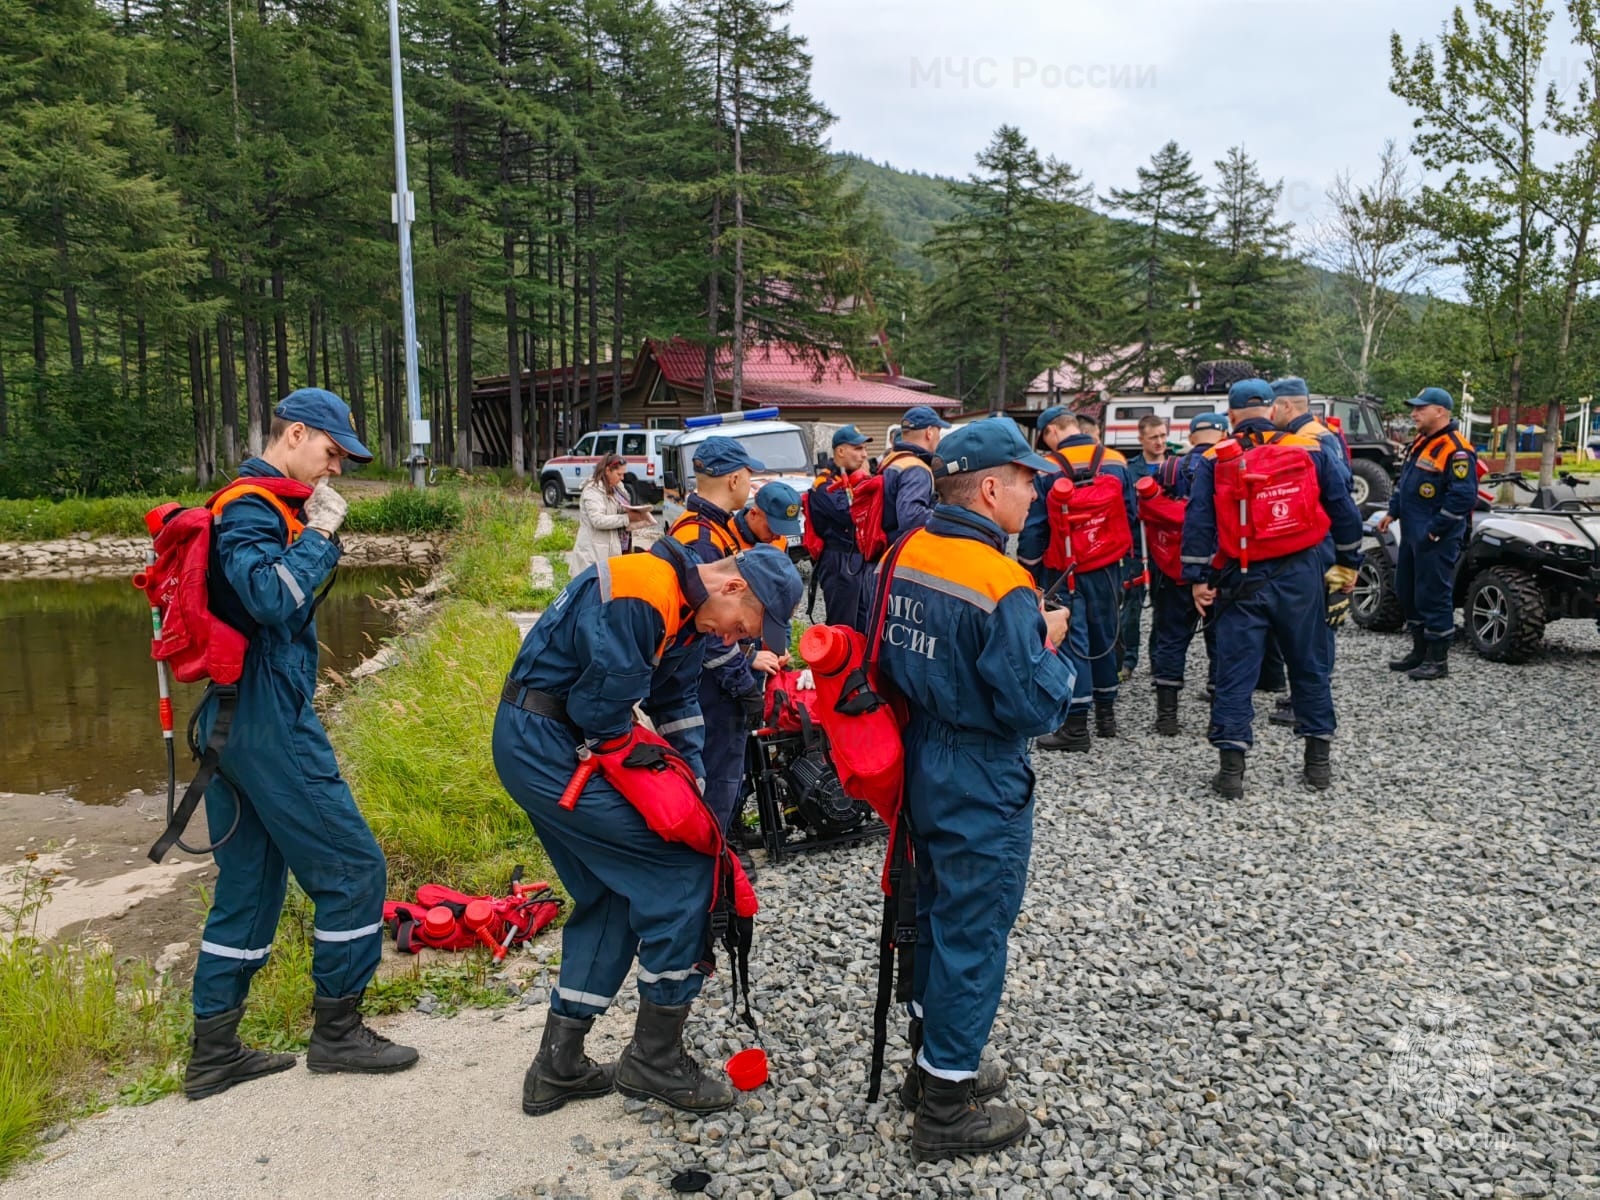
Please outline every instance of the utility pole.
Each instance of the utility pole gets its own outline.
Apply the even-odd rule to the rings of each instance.
[[[392,196],[392,220],[397,225],[401,276],[403,341],[411,449],[408,461],[411,486],[419,489],[425,486],[431,432],[421,416],[411,241],[411,226],[415,218],[414,195],[409,191],[402,86],[398,0],[388,0],[396,182],[396,191]]]

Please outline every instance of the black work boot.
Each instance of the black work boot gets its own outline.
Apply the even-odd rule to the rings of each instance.
[[[1162,736],[1174,736],[1180,733],[1179,716],[1179,688],[1165,685],[1156,687],[1156,716],[1155,731]]]
[[[918,1161],[934,1161],[951,1157],[986,1153],[1005,1148],[1021,1140],[1028,1130],[1028,1118],[1020,1108],[980,1103],[973,1094],[974,1079],[954,1081],[942,1079],[918,1068],[922,1081],[922,1102],[917,1111],[913,1129],[913,1154]]]
[[[914,1016],[910,1021],[908,1037],[912,1050],[912,1062],[898,1096],[907,1111],[915,1112],[920,1106],[923,1098],[922,1071],[916,1064],[916,1057],[923,1044],[923,1022]],[[972,1081],[974,1098],[980,1103],[1000,1095],[1005,1089],[1007,1081],[1006,1070],[1000,1063],[982,1060],[976,1076]]]
[[[1401,658],[1388,661],[1387,665],[1391,671],[1408,672],[1422,665],[1426,656],[1426,641],[1423,629],[1419,626],[1410,630],[1413,642],[1411,651]]]
[[[359,1007],[362,997],[360,993],[338,998],[313,997],[314,1025],[306,1057],[306,1065],[312,1072],[389,1073],[409,1068],[417,1062],[418,1054],[415,1049],[393,1043],[366,1026],[360,1016]]]
[[[247,1048],[240,1043],[236,1033],[244,1010],[240,1007],[217,1015],[203,1018],[196,1016],[191,1041],[191,1054],[184,1081],[184,1093],[190,1100],[198,1100],[224,1091],[236,1084],[286,1070],[294,1066],[297,1058],[292,1054],[272,1053]]]
[[[1315,790],[1326,790],[1331,784],[1330,740],[1318,737],[1307,737],[1305,741],[1303,771],[1304,780]]]
[[[1102,738],[1115,738],[1117,734],[1117,726],[1114,701],[1102,701],[1095,704],[1095,736]]]
[[[616,1091],[633,1098],[657,1100],[679,1110],[693,1114],[720,1112],[733,1106],[734,1097],[730,1084],[703,1076],[700,1065],[687,1053],[681,1037],[691,1005],[661,1006],[642,998],[632,1039],[617,1060],[614,1078]]]
[[[593,1016],[580,1019],[571,1018],[549,1011],[539,1052],[526,1073],[523,1088],[522,1108],[526,1115],[542,1115],[559,1109],[568,1101],[604,1096],[612,1092],[614,1065],[597,1065],[584,1054],[583,1043],[593,1024]]]
[[[1088,711],[1069,712],[1065,723],[1057,731],[1037,739],[1036,744],[1037,748],[1045,750],[1061,750],[1077,753],[1089,752],[1091,745],[1091,740],[1088,728]]]
[[[1231,748],[1220,749],[1220,764],[1218,772],[1214,775],[1211,784],[1213,791],[1227,799],[1242,799],[1244,794],[1245,751]]]
[[[1448,677],[1448,666],[1449,638],[1428,639],[1425,646],[1426,658],[1419,666],[1406,672],[1407,677],[1414,680],[1434,680]]]
[[[1292,727],[1295,722],[1295,718],[1291,695],[1285,692],[1277,698],[1273,710],[1269,716],[1269,724]]]

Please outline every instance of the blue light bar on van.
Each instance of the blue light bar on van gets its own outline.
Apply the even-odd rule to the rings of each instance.
[[[779,418],[779,408],[774,406],[740,412],[711,414],[685,418],[684,425],[685,429],[709,427],[744,421],[771,420]]]
[[[601,430],[624,430],[641,429],[645,426],[635,423],[628,423],[606,422],[601,425]]]

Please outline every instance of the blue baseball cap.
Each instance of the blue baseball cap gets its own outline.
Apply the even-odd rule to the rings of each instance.
[[[903,416],[901,422],[902,429],[911,431],[932,428],[951,429],[952,425],[941,417],[930,407],[923,405],[911,407]]]
[[[1015,421],[1007,417],[971,422],[941,440],[934,473],[943,476],[980,471],[1011,463],[1039,472],[1048,472],[1056,469],[1046,460],[1032,451]]]
[[[289,421],[301,422],[309,427],[323,431],[353,460],[363,463],[373,461],[373,453],[357,438],[354,418],[348,405],[336,394],[322,388],[303,388],[294,391],[280,401],[273,410],[274,416]]]
[[[1226,433],[1230,428],[1228,420],[1223,414],[1213,412],[1197,414],[1190,422],[1190,433],[1198,430],[1213,429]]]
[[[803,586],[798,572],[785,553],[771,546],[761,545],[736,554],[733,561],[764,610],[763,641],[767,648],[780,655],[788,652],[790,619],[802,596]]]
[[[1304,378],[1291,376],[1275,380],[1271,385],[1271,391],[1275,397],[1309,397],[1310,393]]]
[[[706,439],[693,449],[693,466],[696,473],[712,477],[726,476],[741,468],[747,468],[753,472],[765,470],[764,464],[752,457],[744,446],[734,439],[723,436],[713,436]]]
[[[1449,392],[1444,389],[1436,387],[1428,387],[1421,390],[1417,396],[1406,400],[1408,406],[1417,407],[1436,405],[1453,412],[1454,404],[1453,398]]]
[[[1236,382],[1230,388],[1228,396],[1229,410],[1258,407],[1270,407],[1276,399],[1273,389],[1264,379],[1248,379]]]
[[[836,448],[842,445],[860,446],[868,444],[871,440],[868,436],[861,434],[855,425],[851,424],[842,427],[833,434],[831,445]]]
[[[1041,432],[1057,419],[1063,416],[1072,415],[1070,411],[1066,406],[1054,405],[1046,408],[1037,415],[1034,425],[1036,432]]]
[[[795,489],[782,481],[774,480],[764,484],[755,493],[752,503],[764,513],[774,533],[785,537],[799,535],[803,531],[800,517],[801,499]]]

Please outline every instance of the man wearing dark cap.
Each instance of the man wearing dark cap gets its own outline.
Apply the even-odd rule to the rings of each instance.
[[[1034,781],[1027,740],[1061,724],[1070,700],[1075,668],[1057,651],[1069,624],[1065,610],[1041,611],[1041,596],[1026,571],[1003,555],[1007,536],[1020,531],[1032,500],[1034,475],[1050,465],[1032,452],[1012,420],[1000,418],[971,423],[946,437],[934,465],[940,501],[926,527],[909,535],[894,562],[881,654],[882,671],[908,703],[905,792],[917,872],[917,924],[910,1038],[916,1061],[900,1097],[916,1112],[912,1148],[919,1161],[982,1153],[1012,1145],[1028,1132],[1025,1111],[985,1102],[1005,1087],[1004,1069],[981,1061],[1004,985],[1007,936],[1021,906],[1032,840]]]
[[[417,1051],[389,1042],[362,1023],[358,1005],[381,957],[386,861],[353,799],[314,707],[318,646],[314,617],[318,590],[342,555],[336,536],[347,505],[328,483],[346,461],[369,462],[373,456],[357,438],[350,410],[338,396],[321,389],[300,389],[277,404],[263,453],[240,464],[240,480],[294,480],[314,487],[304,501],[284,500],[263,487],[228,501],[215,518],[209,592],[214,612],[232,627],[252,632],[235,700],[209,688],[199,713],[202,746],[219,721],[232,720],[205,801],[210,832],[218,874],[197,961],[192,993],[195,1024],[184,1092],[195,1100],[294,1065],[294,1056],[246,1049],[236,1037],[250,980],[270,955],[290,871],[313,902],[314,1027],[306,1061],[312,1071],[375,1073],[404,1069],[417,1061]]]
[[[891,546],[903,533],[923,527],[931,515],[935,502],[930,465],[943,431],[953,427],[930,407],[920,404],[911,408],[902,417],[900,435],[878,468],[883,477],[883,515],[884,529]]]
[[[507,792],[524,809],[574,906],[562,933],[560,979],[553,991],[541,1046],[524,1079],[523,1110],[533,1116],[616,1090],[697,1114],[730,1108],[733,1093],[723,1080],[705,1075],[683,1046],[683,1027],[703,983],[715,866],[713,858],[653,833],[640,812],[599,775],[589,780],[571,809],[559,801],[578,764],[579,747],[596,748],[633,735],[636,703],[697,773],[703,772],[699,685],[702,652],[754,638],[780,650],[787,644],[789,614],[800,599],[801,580],[785,554],[764,545],[702,565],[681,542],[665,538],[648,553],[604,560],[577,575],[526,636],[505,684],[492,733],[495,768]],[[637,955],[640,1005],[632,1040],[616,1066],[594,1064],[583,1051],[594,1017],[611,1005]]]
[[[744,772],[747,731],[763,710],[766,678],[787,661],[788,637],[775,648],[762,648],[754,638],[709,649],[704,657],[698,702],[704,720],[705,800],[725,830],[730,828],[738,805]],[[671,528],[669,536],[685,546],[703,563],[712,563],[758,545],[785,546],[787,537],[770,524],[774,514],[758,506],[744,508],[752,490],[752,473],[766,469],[737,440],[714,435],[695,448],[696,491],[688,497],[685,514]],[[799,532],[799,496],[780,480],[765,483],[757,494],[768,493],[784,531]],[[738,851],[746,869],[753,872],[753,865],[742,845]]]
[[[1439,679],[1448,676],[1448,649],[1454,633],[1453,574],[1477,499],[1477,462],[1474,450],[1453,419],[1453,397],[1443,388],[1428,387],[1408,401],[1418,433],[1409,448],[1386,513],[1378,525],[1382,532],[1397,518],[1402,526],[1394,585],[1413,641],[1411,653],[1387,665],[1415,680]]]
[[[864,633],[871,593],[870,573],[857,545],[845,481],[865,469],[870,439],[851,424],[836,430],[832,439],[832,462],[817,477],[805,500],[813,534],[822,541],[822,550],[813,567],[815,585],[823,591],[827,622],[851,626]]]
[[[1336,726],[1329,676],[1326,597],[1329,587],[1352,590],[1360,551],[1361,521],[1344,478],[1316,438],[1276,430],[1269,419],[1275,396],[1266,381],[1254,379],[1234,383],[1228,396],[1232,435],[1205,451],[1195,473],[1183,529],[1182,563],[1197,608],[1210,615],[1216,626],[1217,680],[1208,740],[1219,750],[1220,766],[1212,788],[1227,799],[1243,798],[1246,753],[1253,743],[1251,694],[1258,679],[1267,636],[1274,636],[1283,653],[1290,682],[1296,733],[1305,739],[1304,779],[1318,790],[1331,784],[1329,745]],[[1248,466],[1249,454],[1269,444],[1283,451],[1304,451],[1305,460],[1284,454],[1283,477],[1272,479],[1273,496],[1258,503]],[[1240,503],[1250,512],[1249,524],[1241,523],[1236,515]],[[1227,539],[1218,534],[1224,524],[1238,530]],[[1277,524],[1261,524],[1261,511]]]

